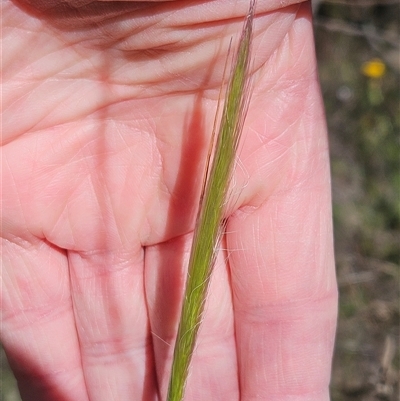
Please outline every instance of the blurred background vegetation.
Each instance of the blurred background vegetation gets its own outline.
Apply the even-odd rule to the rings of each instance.
[[[316,0],[313,5],[316,43],[320,77],[327,115],[330,139],[336,258],[340,297],[340,311],[331,387],[332,401],[345,401],[400,400],[399,387],[399,324],[400,198],[400,53],[399,49],[400,25],[400,6],[398,0]],[[0,401],[20,401],[14,380],[2,351],[1,356]]]
[[[340,298],[339,320],[331,386],[332,401],[400,400],[399,387],[399,296],[400,226],[400,54],[400,8],[398,0],[321,0],[314,3],[314,21],[319,72],[327,117],[330,139],[336,259]]]

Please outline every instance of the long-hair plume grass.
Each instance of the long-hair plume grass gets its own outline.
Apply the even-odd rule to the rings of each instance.
[[[228,82],[222,114],[217,136],[214,127],[213,138],[207,162],[191,251],[185,291],[177,337],[175,346],[168,392],[167,401],[183,401],[185,386],[201,320],[210,280],[219,244],[225,228],[225,206],[227,202],[228,190],[233,172],[238,146],[250,98],[249,75],[250,55],[255,5],[255,0],[251,0],[249,11],[246,18]]]

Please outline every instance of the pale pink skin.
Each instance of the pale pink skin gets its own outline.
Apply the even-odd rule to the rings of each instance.
[[[230,37],[236,44],[250,1],[160,1],[129,14],[127,10],[111,10],[121,16],[107,21],[107,8],[97,13],[95,26],[90,24],[97,4],[77,18],[61,19],[55,12],[34,10],[35,0],[1,2],[3,26],[2,215],[2,315],[1,338],[19,383],[23,400],[58,401],[165,400],[180,306],[205,159]],[[326,126],[317,75],[309,4],[274,0],[259,0],[255,22],[253,94],[231,191],[227,232],[217,261],[187,387],[187,401],[217,400],[327,401],[336,320],[337,298],[332,239],[330,180]],[[57,5],[58,1],[50,0],[40,3]],[[75,5],[89,1],[73,0]]]

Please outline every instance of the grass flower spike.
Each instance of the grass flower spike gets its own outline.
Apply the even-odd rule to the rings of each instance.
[[[207,163],[203,186],[190,256],[187,279],[179,326],[175,348],[167,397],[167,401],[179,401],[183,400],[186,381],[188,375],[190,363],[202,317],[210,279],[221,237],[224,231],[225,223],[224,214],[230,180],[232,176],[238,146],[250,98],[249,75],[250,54],[255,4],[255,0],[251,0],[249,11],[247,15],[229,79],[221,120],[215,140],[215,144],[211,144],[210,157]]]

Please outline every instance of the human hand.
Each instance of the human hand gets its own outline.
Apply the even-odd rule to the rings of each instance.
[[[165,399],[191,240],[205,159],[230,38],[239,36],[249,1],[243,0],[229,4],[225,1],[114,2],[10,0],[2,2],[3,27],[2,244],[2,317],[1,338],[17,378],[23,399],[60,401],[159,400]],[[186,393],[188,400],[260,400],[328,401],[328,387],[336,318],[336,289],[333,259],[328,152],[323,109],[317,80],[309,5],[259,1],[255,20],[253,93],[234,179],[227,231],[216,265]]]

